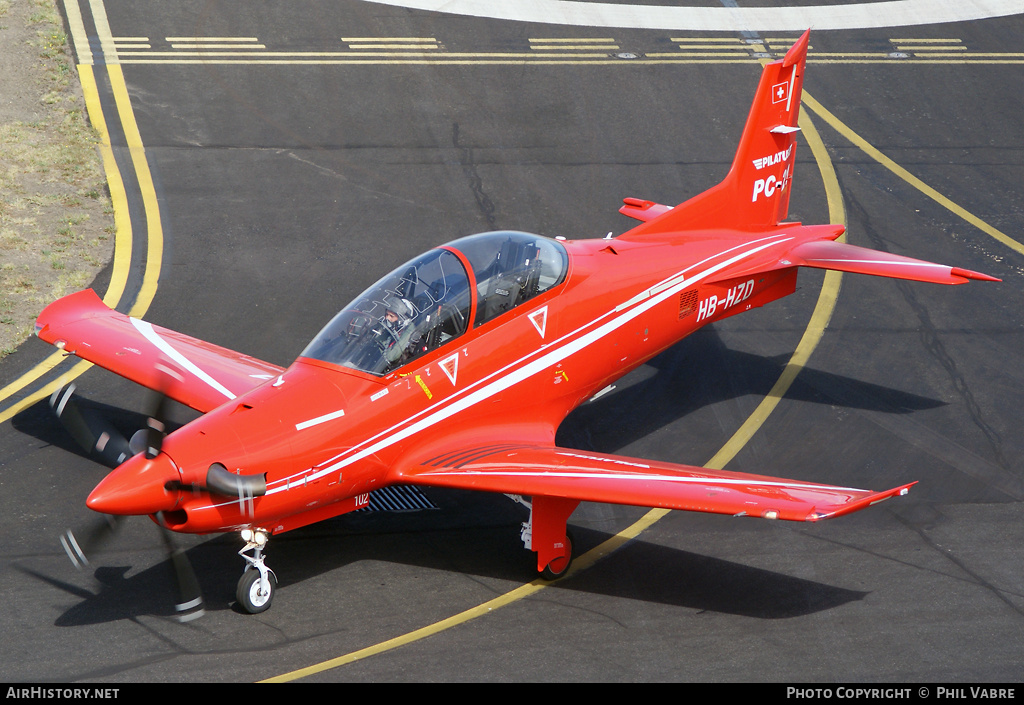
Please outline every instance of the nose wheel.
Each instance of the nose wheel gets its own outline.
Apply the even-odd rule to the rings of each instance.
[[[256,614],[265,611],[270,607],[277,584],[276,576],[268,570],[265,577],[260,571],[251,569],[245,571],[239,580],[236,591],[236,598],[242,609],[251,614]]]
[[[271,605],[277,585],[275,573],[265,566],[263,552],[268,539],[267,533],[259,529],[245,529],[240,533],[247,544],[237,553],[248,563],[236,587],[236,598],[239,605],[243,610],[251,614],[256,614],[266,611]],[[253,555],[246,555],[251,550]]]

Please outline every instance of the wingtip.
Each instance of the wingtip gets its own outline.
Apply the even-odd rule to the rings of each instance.
[[[982,273],[957,267],[952,267],[950,271],[951,275],[962,277],[966,279],[982,281],[1001,282],[1001,279]]]
[[[831,511],[812,512],[805,520],[813,522],[837,517],[849,514],[874,505],[895,496],[905,496],[918,481],[916,481],[884,491],[869,493],[857,500],[849,503]]]

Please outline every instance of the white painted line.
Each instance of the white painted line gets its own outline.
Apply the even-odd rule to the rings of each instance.
[[[680,7],[557,0],[441,0],[363,0],[372,3],[450,14],[546,24],[647,29],[708,31],[787,31],[851,29],[938,24],[1024,14],[1024,4],[1019,0],[899,0],[831,5],[744,8],[738,7]]]

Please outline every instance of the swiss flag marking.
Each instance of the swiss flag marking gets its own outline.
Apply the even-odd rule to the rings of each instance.
[[[772,88],[772,103],[775,104],[787,100],[789,92],[789,83],[780,83],[774,85]]]

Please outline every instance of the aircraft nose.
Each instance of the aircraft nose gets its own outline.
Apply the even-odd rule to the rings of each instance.
[[[179,472],[168,455],[161,453],[151,459],[140,453],[121,464],[96,486],[86,501],[88,507],[98,512],[116,515],[145,515],[174,509],[179,498],[178,489],[167,489],[168,484],[180,481]]]

